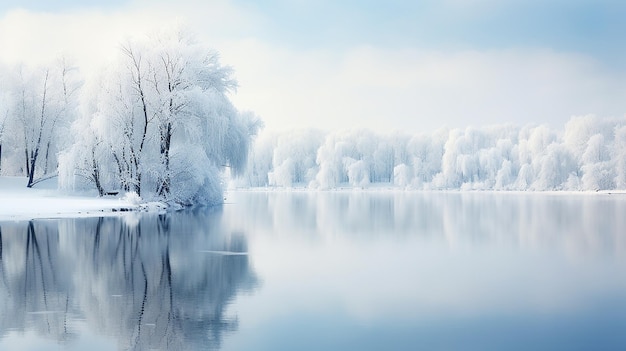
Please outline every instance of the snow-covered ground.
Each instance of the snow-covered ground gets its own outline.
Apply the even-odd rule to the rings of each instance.
[[[37,184],[32,188],[26,188],[27,181],[26,177],[0,177],[0,220],[21,220],[26,219],[109,215],[124,210],[136,210],[140,206],[130,199],[119,197],[99,197],[93,194],[68,194],[57,190],[57,183],[55,179],[48,180]]]

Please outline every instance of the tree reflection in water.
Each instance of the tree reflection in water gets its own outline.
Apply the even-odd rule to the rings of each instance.
[[[227,314],[227,307],[240,291],[253,290],[258,283],[247,256],[247,243],[244,235],[227,232],[221,222],[221,212],[204,209],[159,215],[133,215],[122,217],[44,220],[0,224],[0,337],[10,331],[32,331],[63,343],[75,338],[71,326],[82,319],[93,332],[116,338],[120,349],[219,349],[223,335],[238,328],[238,317]]]

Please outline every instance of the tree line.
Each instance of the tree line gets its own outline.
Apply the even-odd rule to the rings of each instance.
[[[398,132],[385,135],[365,129],[328,132],[313,130],[301,130],[284,133],[264,133],[257,141],[250,155],[247,171],[234,182],[237,187],[306,187],[314,189],[357,188],[380,186],[419,190],[456,189],[471,190],[583,190],[588,191],[626,189],[626,118],[601,118],[594,116],[572,117],[562,130],[552,129],[545,125],[469,127],[462,129],[442,129],[429,133],[410,134]]]

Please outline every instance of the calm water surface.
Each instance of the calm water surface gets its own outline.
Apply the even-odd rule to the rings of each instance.
[[[163,215],[132,214],[121,217],[0,222],[0,350],[266,350],[626,350],[626,195],[569,195],[486,193],[294,193],[230,192],[225,206]]]

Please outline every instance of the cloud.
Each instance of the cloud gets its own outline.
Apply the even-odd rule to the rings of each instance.
[[[107,11],[88,9],[50,13],[14,10],[0,18],[0,62],[11,64],[22,61],[35,63],[46,62],[64,53],[75,59],[85,72],[93,72],[115,54],[120,42],[129,36],[144,34],[177,21],[186,23],[202,39],[222,53],[223,63],[234,66],[240,87],[233,100],[240,109],[253,110],[263,118],[268,129],[286,129],[308,127],[327,129],[365,127],[381,130],[401,129],[411,132],[435,129],[443,125],[457,127],[502,123],[549,123],[556,127],[562,125],[573,115],[595,113],[601,116],[622,116],[624,112],[623,98],[626,94],[624,74],[587,55],[538,48],[468,49],[436,49],[413,46],[391,47],[355,43],[336,46],[308,48],[265,38],[257,33],[264,30],[271,18],[255,9],[224,0],[207,2],[188,0],[173,4],[163,1],[136,0],[123,7]]]
[[[133,18],[132,16],[94,12],[83,12],[55,14],[51,13],[36,13],[23,10],[16,10],[8,13],[0,22],[0,46],[4,48],[0,56],[0,60],[7,64],[15,64],[21,62],[29,64],[44,64],[62,55],[67,55],[79,61],[83,69],[94,69],[114,55],[120,42],[127,36],[141,32],[143,28],[148,26],[149,20],[140,16]]]
[[[59,12],[37,12],[20,9],[8,11],[0,20],[0,45],[3,49],[0,53],[0,62],[11,64],[22,62],[37,64],[49,62],[53,59],[62,55],[67,55],[76,59],[86,71],[95,70],[108,60],[116,55],[120,43],[129,37],[145,35],[165,26],[184,21],[193,30],[197,31],[204,40],[220,43],[231,35],[236,36],[249,25],[256,23],[253,16],[245,11],[233,8],[228,1],[212,1],[208,3],[196,1],[184,1],[172,6],[163,1],[154,1],[136,0],[125,6],[106,11],[95,9],[64,10]]]
[[[236,98],[240,105],[253,109],[265,117],[268,128],[288,129],[304,125],[327,129],[365,127],[381,130],[403,129],[411,131],[432,130],[444,125],[455,127],[504,123],[547,123],[560,127],[573,115],[595,113],[604,116],[621,116],[624,111],[621,98],[626,92],[621,82],[624,77],[605,70],[595,60],[580,55],[540,50],[463,51],[452,53],[406,49],[395,50],[372,47],[355,47],[342,52],[326,51],[303,52],[280,49],[259,42],[241,42],[227,62],[234,64],[238,71],[242,86]],[[252,53],[254,63],[244,59],[245,52]]]

